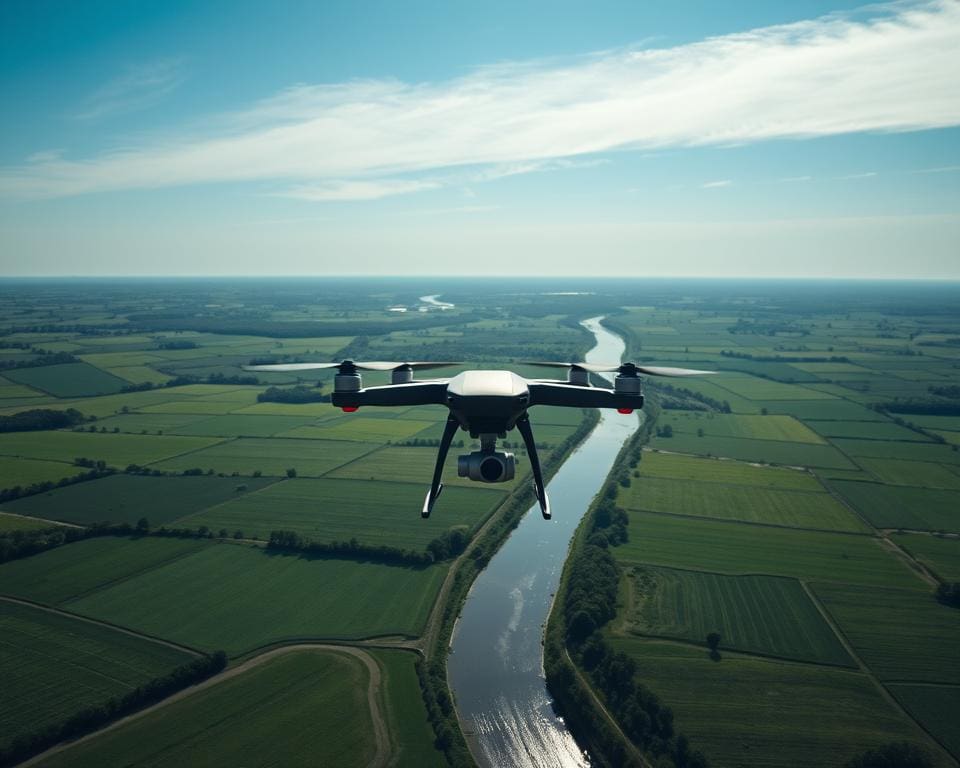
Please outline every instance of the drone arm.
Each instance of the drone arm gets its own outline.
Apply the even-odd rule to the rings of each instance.
[[[386,406],[410,406],[446,403],[447,380],[419,382],[371,387],[354,391],[333,391],[331,398],[333,405],[337,407]]]
[[[569,407],[592,408],[640,409],[643,404],[643,396],[638,394],[620,393],[610,389],[554,383],[531,381],[528,385],[530,396],[530,405],[545,405]]]
[[[517,420],[516,425],[524,441],[530,461],[534,479],[535,491],[544,520],[551,520],[551,512],[544,484],[541,467],[530,423],[525,413],[521,418]]]
[[[459,426],[458,422],[451,415],[447,420],[440,443],[433,477],[430,489],[426,497],[421,513],[422,518],[428,518],[434,504],[441,492],[443,487],[441,479],[444,463],[453,437]]]

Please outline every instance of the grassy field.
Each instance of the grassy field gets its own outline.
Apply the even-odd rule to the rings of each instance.
[[[823,400],[781,401],[769,403],[768,410],[772,413],[778,413],[789,414],[803,420],[872,421],[880,422],[885,421],[885,417],[881,414],[863,406],[840,398],[829,400]]]
[[[236,472],[242,475],[251,475],[258,470],[268,476],[286,476],[288,468],[294,468],[299,476],[320,476],[375,449],[377,445],[372,443],[274,438],[242,438],[215,445],[208,449],[198,451],[157,463],[156,468],[165,471],[181,471],[193,468],[210,469],[228,474]],[[192,440],[213,440],[209,438],[193,438],[183,437],[169,439]]]
[[[300,638],[353,638],[383,635],[419,635],[446,571],[439,564],[425,568],[398,567],[352,560],[324,559],[274,554],[250,545],[214,544],[176,561],[113,583],[67,604],[68,610],[204,649],[225,649],[232,657],[266,644]]]
[[[950,465],[960,464],[960,452],[951,451],[950,446],[931,443],[897,441],[863,440],[840,438],[835,438],[830,441],[839,449],[849,456],[894,459],[906,461],[929,462],[939,462]]]
[[[716,378],[716,385],[740,396],[756,401],[830,400],[831,396],[820,391],[803,386],[785,383],[738,374],[724,373]]]
[[[6,594],[46,604],[57,605],[107,585],[129,579],[137,574],[176,560],[209,545],[203,541],[147,537],[135,538],[99,537],[77,542],[25,558],[0,565],[0,591]]]
[[[740,438],[708,436],[699,437],[695,434],[675,433],[671,438],[655,437],[650,444],[653,449],[706,456],[725,457],[744,461],[783,465],[847,469],[855,469],[854,465],[833,446]]]
[[[791,469],[755,465],[738,461],[712,459],[650,451],[645,451],[638,469],[642,476],[680,480],[693,480],[749,486],[776,488],[780,490],[822,491],[824,487],[809,473]]]
[[[733,576],[673,569],[636,567],[629,572],[627,594],[628,606],[623,616],[627,630],[641,634],[683,639],[703,644],[708,633],[716,631],[721,635],[721,647],[806,661],[843,666],[855,666],[831,628],[824,620],[799,582],[790,579],[761,576]]]
[[[632,564],[648,564],[732,574],[763,574],[828,580],[882,586],[894,586],[927,591],[927,585],[900,560],[884,549],[871,537],[758,526],[712,520],[683,518],[667,515],[630,511],[629,541],[613,551],[618,560]]]
[[[689,481],[685,482],[664,478],[643,477],[633,482],[628,490],[620,490],[619,499],[623,505],[632,509],[803,528],[865,533],[869,530],[856,516],[825,492],[787,491],[769,488],[727,485],[722,483]]]
[[[55,524],[48,521],[22,517],[21,516],[0,512],[0,534],[16,531],[20,531],[35,530],[56,527]]]
[[[889,690],[914,718],[952,753],[956,759],[960,761],[960,730],[956,727],[960,719],[960,686],[894,684],[889,686]]]
[[[0,489],[19,486],[24,487],[40,482],[57,481],[65,477],[72,477],[85,470],[70,463],[59,461],[15,458],[7,456],[0,456]]]
[[[237,478],[203,477],[159,477],[119,474],[93,481],[80,483],[37,495],[26,497],[3,505],[2,511],[87,525],[93,523],[104,522],[136,524],[140,518],[146,517],[152,527],[157,527],[214,505],[229,501],[274,482],[272,478],[244,478],[240,484]]]
[[[900,440],[924,442],[929,442],[928,438],[916,432],[891,422],[867,421],[819,421],[809,420],[805,423],[819,434],[828,437],[834,437],[879,440]]]
[[[960,474],[953,470],[947,465],[925,462],[907,461],[896,459],[870,458],[857,457],[857,463],[881,482],[892,485],[902,485],[929,488],[940,488],[960,491]]]
[[[908,740],[934,751],[925,734],[880,695],[875,686],[862,673],[725,654],[719,663],[711,661],[704,650],[640,639],[616,638],[613,645],[631,656],[639,664],[638,678],[673,709],[675,729],[689,737],[691,748],[702,750],[713,765],[743,768],[818,768],[841,765],[861,752],[893,741]]]
[[[282,481],[258,493],[245,494],[233,500],[183,520],[182,524],[191,526],[206,525],[212,530],[243,531],[245,535],[267,539],[273,529],[293,530],[315,541],[327,542],[357,540],[362,543],[375,546],[386,545],[422,551],[430,541],[452,526],[478,527],[505,495],[500,491],[481,487],[465,488],[453,487],[445,489],[434,516],[423,521],[419,514],[429,479],[425,478],[422,484],[303,478]]]
[[[812,587],[857,653],[875,674],[884,680],[893,681],[960,683],[960,670],[955,663],[957,656],[957,638],[960,634],[960,611],[937,603],[932,593],[920,600],[912,591],[868,588],[858,586],[816,583]]]
[[[892,536],[893,541],[906,550],[913,556],[922,562],[940,578],[946,581],[960,581],[960,538],[954,537],[949,538],[919,534],[894,534]]]
[[[40,764],[52,768],[62,766],[99,768],[108,765],[129,765],[178,768],[187,765],[357,766],[366,766],[374,754],[371,717],[366,695],[370,675],[361,661],[342,653],[306,649],[282,655],[235,677],[205,689],[113,731],[69,749]]]
[[[723,414],[694,411],[680,411],[670,410],[662,412],[658,420],[658,425],[671,425],[674,431],[697,434],[700,429],[705,435],[804,443],[825,444],[824,439],[791,416],[781,415],[759,415]]]
[[[6,377],[15,382],[39,389],[61,398],[93,396],[120,392],[129,383],[123,379],[86,363],[82,362],[11,370],[4,373]]]
[[[958,508],[956,492],[936,489],[918,488],[839,480],[830,480],[829,485],[845,498],[867,518],[876,528],[902,528],[924,530],[960,532],[960,512]]]
[[[0,435],[0,455],[70,462],[79,457],[106,461],[108,465],[123,468],[132,463],[143,465],[206,448],[220,441],[215,438],[145,435],[109,434],[81,432],[45,431],[41,432],[8,433]]]
[[[296,416],[247,415],[228,414],[195,420],[191,420],[186,423],[172,427],[168,431],[175,434],[186,435],[235,437],[233,436],[256,437],[270,437],[313,422],[312,417]]]
[[[79,708],[103,703],[111,697],[119,696],[191,659],[191,655],[168,646],[143,639],[106,627],[31,607],[0,600],[0,677],[3,681],[3,694],[0,698],[0,747],[6,746],[17,736],[34,732],[66,718]]]
[[[355,440],[382,443],[409,439],[426,429],[433,426],[434,422],[421,420],[388,418],[364,417],[355,419],[330,419],[318,426],[293,429],[284,436],[291,437],[317,437],[334,440]]]

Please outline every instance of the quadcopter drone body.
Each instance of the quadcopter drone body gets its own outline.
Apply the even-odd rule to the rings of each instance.
[[[515,456],[496,449],[496,441],[515,428],[521,433],[530,461],[536,495],[544,519],[550,519],[551,513],[528,412],[531,407],[541,405],[583,408],[614,408],[624,415],[644,406],[641,375],[684,376],[711,373],[677,368],[641,367],[631,363],[612,366],[583,363],[528,363],[532,365],[568,368],[567,380],[526,379],[507,370],[476,370],[463,372],[451,378],[414,381],[413,371],[455,365],[460,363],[410,362],[355,362],[346,360],[340,363],[299,363],[244,366],[249,371],[296,371],[326,368],[337,368],[331,402],[346,412],[354,412],[363,406],[392,406],[445,405],[449,411],[439,448],[432,482],[421,512],[422,517],[428,518],[443,488],[441,477],[447,454],[455,433],[461,428],[480,441],[480,450],[458,457],[458,475],[476,481],[489,483],[506,482],[515,477]],[[391,371],[392,384],[366,388],[362,386],[361,370]],[[617,372],[612,388],[593,387],[588,379],[589,373]]]

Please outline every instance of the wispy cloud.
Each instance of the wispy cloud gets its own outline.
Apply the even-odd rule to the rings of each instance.
[[[949,166],[943,166],[916,170],[911,173],[926,174],[937,173],[960,172],[960,165],[953,165]]]
[[[850,174],[837,177],[840,180],[855,180],[871,178],[878,176],[877,172],[871,171],[870,172],[866,172]]]
[[[290,194],[311,199],[368,199],[415,191],[410,176],[424,176],[423,189],[442,182],[473,169],[488,179],[545,169],[549,164],[616,150],[652,150],[699,145],[727,146],[774,138],[802,138],[863,131],[905,131],[960,125],[960,1],[936,0],[929,2],[901,2],[849,16],[839,15],[719,37],[671,48],[608,51],[561,62],[527,62],[480,69],[458,80],[413,85],[391,80],[295,86],[241,112],[210,117],[205,124],[219,126],[219,135],[181,135],[165,142],[115,150],[78,160],[55,158],[0,170],[0,193],[16,197],[54,197],[110,190],[253,180],[296,185]],[[119,84],[101,101],[119,103],[150,78],[132,78],[129,86]]]
[[[778,181],[781,183],[798,183],[811,181],[812,177],[808,175],[804,175],[802,176],[797,176],[780,178]]]
[[[128,67],[124,72],[107,82],[90,95],[81,109],[74,117],[86,121],[92,121],[118,114],[146,108],[157,103],[181,84],[185,78],[185,60],[181,58],[169,58]]]
[[[704,189],[709,189],[729,187],[733,184],[732,180],[725,179],[723,180],[717,180],[703,183],[699,186]]]

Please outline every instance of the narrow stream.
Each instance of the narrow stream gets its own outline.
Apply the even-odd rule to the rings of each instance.
[[[600,424],[562,466],[547,487],[554,519],[544,522],[537,506],[531,507],[511,536],[474,583],[456,628],[448,664],[448,676],[463,727],[475,759],[483,766],[575,767],[591,765],[554,711],[544,682],[541,637],[575,528],[605,479],[620,448],[639,426],[637,416],[624,416],[612,411],[602,411]],[[596,345],[586,356],[587,362],[620,362],[625,348],[622,339],[601,326],[599,316],[582,322],[596,337]],[[530,411],[536,436],[536,408]]]

